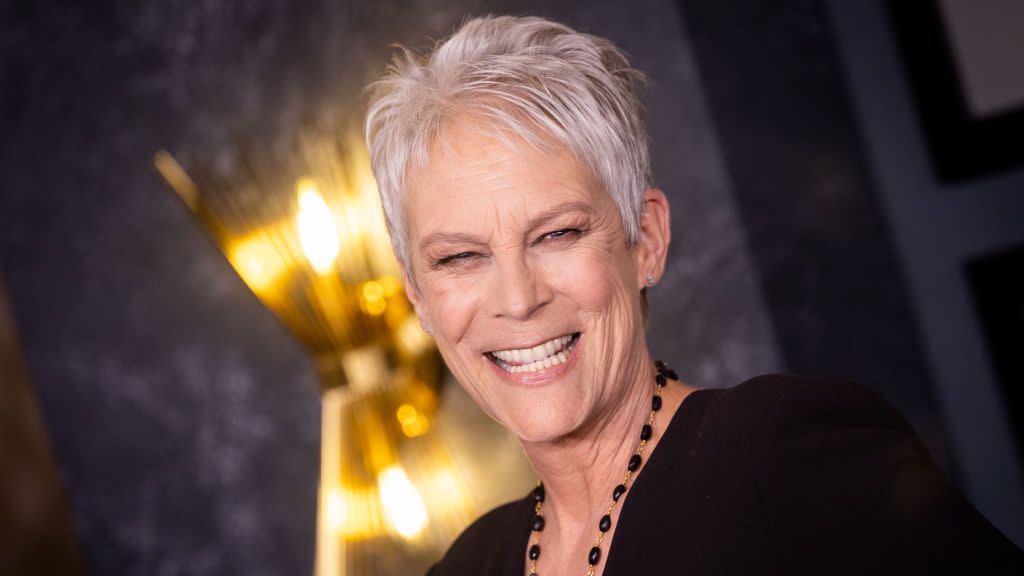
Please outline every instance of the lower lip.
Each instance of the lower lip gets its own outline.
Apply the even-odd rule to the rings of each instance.
[[[573,367],[577,360],[583,340],[584,340],[582,332],[576,341],[565,362],[533,372],[526,372],[512,373],[505,370],[489,359],[485,360],[498,375],[511,384],[521,386],[533,387],[542,386],[558,378]]]

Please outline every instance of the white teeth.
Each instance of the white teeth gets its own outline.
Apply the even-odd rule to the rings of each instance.
[[[519,349],[501,350],[492,352],[492,355],[504,361],[519,364],[528,364],[542,359],[546,357],[552,356],[564,348],[567,343],[571,340],[571,336],[566,336],[553,339],[531,348]]]
[[[532,348],[503,350],[492,352],[491,355],[497,359],[500,367],[512,373],[527,372],[532,372],[551,367],[566,362],[569,354],[574,346],[567,346],[572,340],[572,335],[556,338]]]

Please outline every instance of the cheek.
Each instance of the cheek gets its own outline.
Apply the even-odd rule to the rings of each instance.
[[[617,298],[627,296],[629,284],[627,280],[630,274],[628,263],[621,256],[605,250],[597,250],[575,254],[568,254],[564,257],[554,259],[550,262],[549,273],[559,291],[569,296],[580,308],[582,312],[606,312]]]
[[[476,348],[463,345],[476,322],[480,303],[479,285],[475,282],[455,281],[437,283],[429,293],[429,309],[434,329],[435,341],[447,367],[460,385],[482,410],[493,418],[500,420],[499,413],[494,410],[495,402],[491,392],[482,384],[488,380],[480,371],[486,369],[477,354]]]
[[[452,346],[456,344],[461,340],[472,324],[478,304],[478,296],[475,290],[450,282],[442,282],[438,285],[429,288],[429,313],[439,347]]]

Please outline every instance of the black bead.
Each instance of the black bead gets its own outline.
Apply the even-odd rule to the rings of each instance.
[[[679,380],[679,378],[676,372],[670,369],[669,369],[664,372],[665,376],[673,380]]]
[[[588,563],[591,565],[595,565],[599,562],[601,555],[601,551],[598,546],[594,546],[590,551],[588,558]]]
[[[599,523],[599,530],[602,532],[607,532],[611,527],[611,519],[610,515],[606,514],[601,519]]]
[[[632,472],[637,470],[640,466],[642,462],[642,457],[638,454],[634,454],[630,459],[627,466],[628,470]]]
[[[542,531],[544,527],[545,523],[543,515],[537,514],[534,518],[531,524],[532,531]]]
[[[660,371],[667,369],[667,365],[662,361],[660,360],[656,360],[655,363],[655,367]]]
[[[538,484],[540,485],[536,486],[532,493],[532,495],[534,502],[543,502],[545,499],[545,490],[543,484]]]
[[[537,544],[533,544],[529,550],[529,556],[530,560],[536,560],[540,557],[541,550],[540,546]]]
[[[626,491],[626,486],[623,484],[619,484],[614,488],[613,493],[613,501],[617,502],[620,498]]]
[[[659,411],[662,407],[662,397],[659,395],[654,395],[652,401],[652,411]]]
[[[664,374],[660,373],[655,376],[656,383],[660,388],[660,386],[664,386],[667,382],[667,380]]]
[[[645,441],[650,439],[652,435],[652,429],[650,425],[644,424],[641,430],[640,436],[641,440]]]

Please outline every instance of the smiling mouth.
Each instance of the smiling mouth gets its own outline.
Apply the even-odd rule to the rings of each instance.
[[[501,350],[489,352],[485,354],[490,360],[504,370],[511,373],[534,372],[564,363],[580,338],[580,332],[555,338],[532,348]]]

